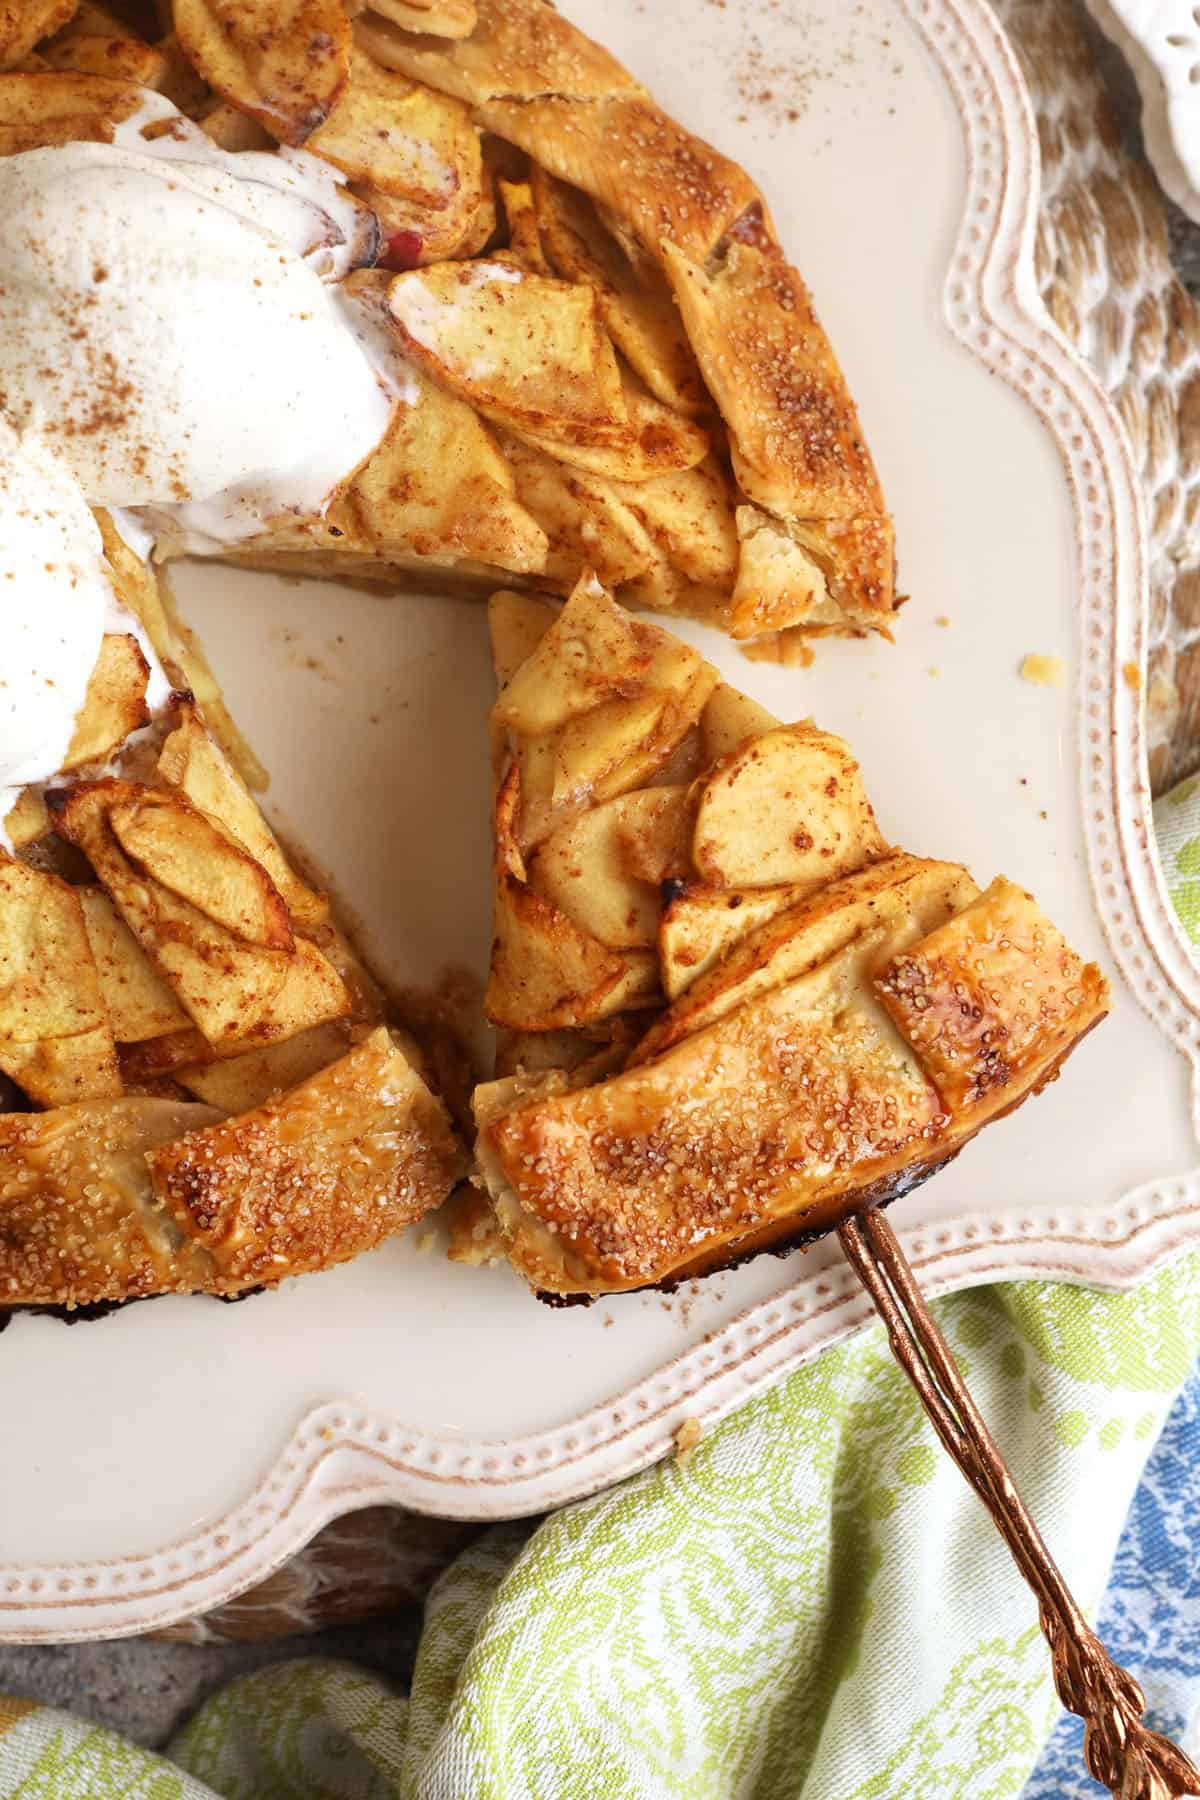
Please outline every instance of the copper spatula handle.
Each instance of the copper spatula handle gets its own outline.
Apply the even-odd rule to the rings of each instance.
[[[897,1238],[880,1210],[873,1207],[839,1227],[842,1246],[886,1326],[894,1355],[912,1383],[944,1447],[990,1512],[1038,1602],[1041,1627],[1050,1647],[1056,1689],[1065,1707],[1084,1718],[1085,1758],[1090,1773],[1121,1800],[1176,1800],[1200,1794],[1200,1775],[1182,1751],[1144,1724],[1145,1699],[1137,1682],[1111,1658],[1086,1621],[1017,1490],[1007,1464],[974,1403],[951,1352],[926,1303]]]

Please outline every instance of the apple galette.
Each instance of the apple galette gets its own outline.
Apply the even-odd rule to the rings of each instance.
[[[111,0],[0,6],[0,940],[0,1305],[110,1302],[169,1290],[233,1293],[352,1257],[442,1202],[467,1168],[435,1075],[255,802],[251,766],[197,645],[172,612],[162,565],[188,554],[355,580],[489,589],[496,664],[496,935],[486,1007],[501,1036],[498,1078],[477,1090],[479,1188],[455,1237],[461,1255],[492,1235],[539,1291],[568,1296],[657,1283],[827,1228],[851,1206],[904,1191],[1046,1079],[1105,1007],[1105,989],[1018,887],[896,850],[883,841],[847,746],[810,723],[781,724],[718,678],[704,657],[629,609],[688,615],[785,657],[795,634],[888,632],[896,604],[890,522],[845,380],[755,186],[738,166],[676,124],[617,62],[542,0]]]
[[[292,201],[325,183],[319,238],[334,220],[344,249],[327,261],[342,301],[368,314],[391,344],[390,414],[341,439],[343,464],[315,495],[260,480],[254,506],[215,518],[192,468],[176,469],[174,484],[125,479],[88,498],[147,507],[159,553],[225,554],[259,565],[377,580],[526,585],[564,595],[588,565],[627,603],[703,618],[742,640],[800,633],[888,631],[896,603],[890,522],[848,388],[801,279],[779,246],[764,199],[741,168],[676,124],[627,71],[543,0],[384,0],[367,8],[326,0],[280,8],[276,0],[178,0],[160,7],[161,29],[151,40],[122,22],[127,9],[55,0],[0,32],[0,152],[111,144],[115,156],[88,155],[86,171],[114,170],[71,228],[80,256],[76,310],[116,276],[107,253],[88,260],[97,232],[126,229],[129,215],[104,211],[116,177],[142,180],[139,213],[154,203],[134,160],[168,154],[173,178],[218,194],[213,173],[288,186]],[[192,323],[205,302],[171,265],[169,249],[147,243],[137,275]],[[230,302],[206,358],[262,363],[263,353],[239,324],[245,297]],[[208,235],[177,191],[168,203],[201,261]],[[253,398],[256,375],[239,383],[243,404],[269,415]],[[257,222],[282,231],[280,209],[259,207]],[[330,359],[313,342],[306,378]]]
[[[903,1194],[948,1161],[976,1131],[1043,1086],[1108,1005],[1099,968],[1083,963],[1023,890],[1001,877],[981,892],[964,868],[897,850],[882,837],[849,747],[809,721],[783,724],[722,681],[698,653],[656,626],[629,616],[590,578],[561,607],[511,591],[494,595],[489,609],[499,692],[494,711],[496,925],[486,1009],[502,1034],[498,1080],[476,1089],[477,1163],[502,1248],[534,1286],[548,1295],[592,1294],[668,1281],[820,1234],[857,1207]],[[469,1214],[459,1240],[466,1256],[482,1229]]]

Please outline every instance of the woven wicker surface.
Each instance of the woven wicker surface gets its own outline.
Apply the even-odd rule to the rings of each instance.
[[[1057,324],[1091,364],[1124,419],[1144,484],[1151,556],[1151,632],[1145,688],[1153,785],[1157,793],[1200,763],[1200,308],[1173,266],[1167,204],[1137,148],[1133,110],[1112,100],[1125,101],[1121,76],[1071,0],[993,0],[1018,52],[1035,102],[1043,166],[1043,194],[1037,245],[1037,271],[1042,297]],[[1195,255],[1195,240],[1180,232],[1179,241]]]
[[[326,1527],[302,1553],[254,1589],[206,1617],[189,1621],[160,1634],[166,1639],[197,1644],[248,1641],[355,1624],[422,1599],[442,1569],[481,1528],[408,1514],[396,1509],[379,1507],[352,1513]]]

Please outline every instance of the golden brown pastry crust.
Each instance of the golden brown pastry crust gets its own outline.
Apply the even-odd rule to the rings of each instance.
[[[1105,984],[1095,965],[1084,966],[1020,891],[1003,882],[923,942],[890,957],[865,991],[862,972],[829,997],[855,952],[739,1008],[731,1017],[687,1037],[673,1049],[593,1085],[518,1106],[484,1128],[484,1138],[517,1205],[499,1209],[512,1257],[535,1286],[554,1292],[603,1292],[658,1283],[705,1265],[825,1228],[878,1193],[909,1186],[955,1153],[980,1127],[1039,1089],[1107,1008]],[[885,1029],[898,989],[912,1002],[915,1019],[934,985],[939,996],[916,1044]],[[965,936],[977,951],[971,1000],[956,999],[943,945]],[[968,1017],[971,1054],[960,1058],[958,1022]]]
[[[39,1113],[0,1114],[0,1305],[79,1306],[173,1292],[231,1293],[336,1264],[369,1250],[440,1203],[465,1172],[465,1159],[444,1110],[382,1027],[326,1066],[252,1112],[227,1118],[214,1106],[138,1095],[70,1104]]]
[[[644,92],[633,78],[603,47],[591,41],[545,0],[487,0],[477,8],[476,24],[469,36],[451,41],[395,28],[390,21],[369,15],[358,20],[355,33],[380,62],[476,106],[495,100],[532,100],[553,94],[586,101]]]
[[[703,262],[747,211],[760,200],[751,178],[736,164],[680,126],[642,91],[636,91],[585,101],[578,94],[555,94],[523,100],[504,95],[479,103],[474,110],[482,125],[519,146],[553,175],[581,189],[624,224],[652,255],[661,255],[664,244],[674,244]],[[537,19],[526,5],[526,28],[531,36],[537,32]]]
[[[152,1194],[146,1152],[160,1142],[209,1123],[217,1116],[210,1107],[138,1096],[78,1103],[39,1113],[0,1115],[0,1305],[58,1305],[70,1307],[208,1287],[215,1277],[211,1260],[199,1246],[178,1237]]]
[[[794,1212],[903,1165],[940,1133],[943,1112],[936,1092],[909,1059],[887,1053],[890,1047],[869,1018],[853,1014],[844,1025],[818,1005],[808,1005],[800,982],[740,1009],[730,1022],[695,1034],[659,1059],[588,1088],[521,1108],[500,1119],[487,1133],[504,1174],[527,1210],[549,1226],[571,1261],[583,1264],[590,1286],[620,1288],[660,1280],[702,1246],[742,1236],[775,1212]],[[519,1226],[515,1254],[526,1262]],[[562,1286],[561,1274],[537,1285]]]
[[[879,997],[898,1028],[912,1044],[947,1102],[957,1112],[991,1108],[994,1100],[1037,1079],[1046,1062],[1064,1054],[1103,1001],[1104,984],[1095,965],[1085,965],[1022,889],[998,879],[985,894],[892,964],[878,982]]]
[[[165,1143],[148,1156],[153,1188],[184,1235],[203,1247],[213,1259],[218,1286],[234,1289],[334,1265],[375,1246],[440,1203],[465,1172],[465,1160],[443,1109],[382,1026],[355,1049],[262,1107]]]

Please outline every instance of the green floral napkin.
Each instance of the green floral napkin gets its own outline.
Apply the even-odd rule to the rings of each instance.
[[[1155,834],[1168,891],[1183,928],[1194,945],[1200,946],[1200,774],[1179,784],[1157,804],[1154,810]]]

